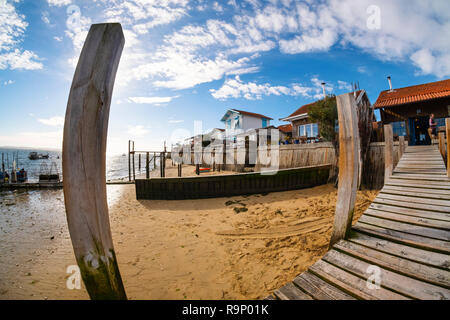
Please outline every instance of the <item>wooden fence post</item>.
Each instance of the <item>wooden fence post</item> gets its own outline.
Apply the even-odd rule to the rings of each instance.
[[[149,179],[150,174],[149,161],[149,152],[146,152],[146,179]]]
[[[355,100],[352,94],[348,93],[336,97],[337,103],[339,126],[339,170],[338,197],[336,207],[333,231],[330,242],[330,247],[340,240],[346,238],[351,227],[357,190],[359,170],[359,135],[357,115],[356,104]]]
[[[129,177],[129,181],[131,181],[131,142],[132,141],[128,140],[128,165]]]
[[[127,299],[119,270],[111,234],[106,193],[106,152],[107,132],[111,98],[116,74],[123,47],[125,42],[121,25],[117,23],[92,24],[86,39],[78,61],[69,95],[65,118],[62,155],[64,199],[69,230],[77,262],[85,285],[91,299]]]
[[[138,156],[138,169],[140,173],[141,170],[141,153],[139,153]]]
[[[135,148],[134,141],[132,141],[132,165],[133,177],[133,181],[135,181]]]
[[[440,132],[438,133],[439,143],[439,150],[442,157],[445,158],[445,136],[444,132]]]
[[[450,140],[450,118],[446,118],[446,129],[447,151],[447,176],[450,177]]]
[[[404,152],[405,148],[404,144],[405,144],[404,136],[399,136],[399,150],[398,148],[399,154],[399,160],[400,160]]]
[[[385,170],[384,183],[385,181],[385,184],[392,174],[393,170],[393,132],[391,123],[386,125],[384,125],[385,148]]]

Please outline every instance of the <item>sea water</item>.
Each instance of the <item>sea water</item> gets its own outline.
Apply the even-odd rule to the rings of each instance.
[[[28,178],[28,182],[37,182],[39,179],[39,174],[59,174],[62,181],[62,154],[61,150],[20,148],[0,148],[0,167],[1,165],[1,157],[3,153],[3,159],[5,166],[5,170],[11,175],[13,163],[13,159],[16,159],[16,168],[20,169],[24,168],[27,172]],[[126,154],[114,155],[107,155],[106,160],[106,181],[128,180],[128,158]],[[139,170],[138,156],[136,154],[135,159],[135,169],[136,175],[145,174],[145,155],[141,155],[141,170]],[[48,159],[29,160],[28,156],[30,152],[37,152],[38,154],[49,155]]]

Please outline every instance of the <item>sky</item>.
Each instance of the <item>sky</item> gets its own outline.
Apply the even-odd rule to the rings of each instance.
[[[115,83],[110,113],[108,135],[108,154],[126,152],[128,139],[133,139],[137,150],[161,150],[165,139],[168,145],[194,133],[194,121],[202,121],[202,129],[224,128],[220,120],[228,109],[233,108],[264,114],[274,119],[273,125],[285,124],[280,118],[288,116],[301,106],[322,98],[321,82],[325,82],[327,94],[340,94],[352,91],[351,83],[359,83],[360,88],[366,90],[371,102],[375,103],[380,91],[388,89],[386,77],[390,75],[395,88],[448,79],[450,75],[450,0],[332,0],[306,1],[274,0],[270,1],[244,0],[207,1],[199,0],[0,0],[0,146],[47,148],[61,148],[66,105],[75,68],[90,25],[95,23],[120,22],[124,31],[125,43]]]

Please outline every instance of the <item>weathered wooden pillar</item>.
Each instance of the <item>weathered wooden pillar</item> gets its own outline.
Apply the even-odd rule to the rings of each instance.
[[[404,136],[399,136],[399,140],[398,157],[399,161],[403,155],[405,148],[404,144],[405,144]]]
[[[178,164],[178,177],[182,177],[182,164],[180,164],[182,163]]]
[[[439,150],[442,157],[445,158],[445,136],[444,132],[440,132],[438,133],[439,143]]]
[[[384,183],[385,181],[385,184],[392,174],[393,170],[393,134],[392,125],[390,124],[386,124],[388,125],[384,125],[385,148],[385,170]]]
[[[197,164],[196,165],[195,171],[196,175],[199,175],[200,173],[200,166],[201,165]]]
[[[141,155],[139,152],[138,157],[138,169],[140,173],[141,170]]]
[[[76,259],[85,285],[91,299],[127,299],[120,274],[111,236],[106,191],[106,154],[108,119],[113,88],[117,69],[124,44],[124,38],[121,25],[117,23],[92,24],[86,39],[77,64],[69,96],[65,118],[62,155],[64,198],[68,225]]]
[[[162,169],[163,167],[162,174],[163,172],[163,177],[165,177],[165,173],[166,161],[165,152],[163,152],[162,161]]]
[[[146,152],[146,179],[149,179],[150,175],[149,160],[149,152]]]
[[[133,177],[133,181],[135,181],[135,148],[134,141],[132,141],[132,165]]]
[[[129,181],[131,181],[131,142],[132,141],[128,140],[128,165],[129,177]]]
[[[348,93],[336,97],[337,103],[339,126],[339,170],[338,197],[336,205],[335,217],[333,231],[330,242],[330,247],[340,240],[346,238],[351,227],[357,190],[359,169],[359,133],[355,98],[352,94]]]
[[[450,177],[450,118],[446,118],[446,133],[447,147],[446,145],[447,151],[447,176]]]

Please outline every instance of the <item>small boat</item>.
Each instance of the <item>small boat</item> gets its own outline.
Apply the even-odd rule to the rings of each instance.
[[[30,152],[28,157],[30,160],[47,159],[49,158],[49,154],[43,155],[45,154],[39,154],[36,152]]]

